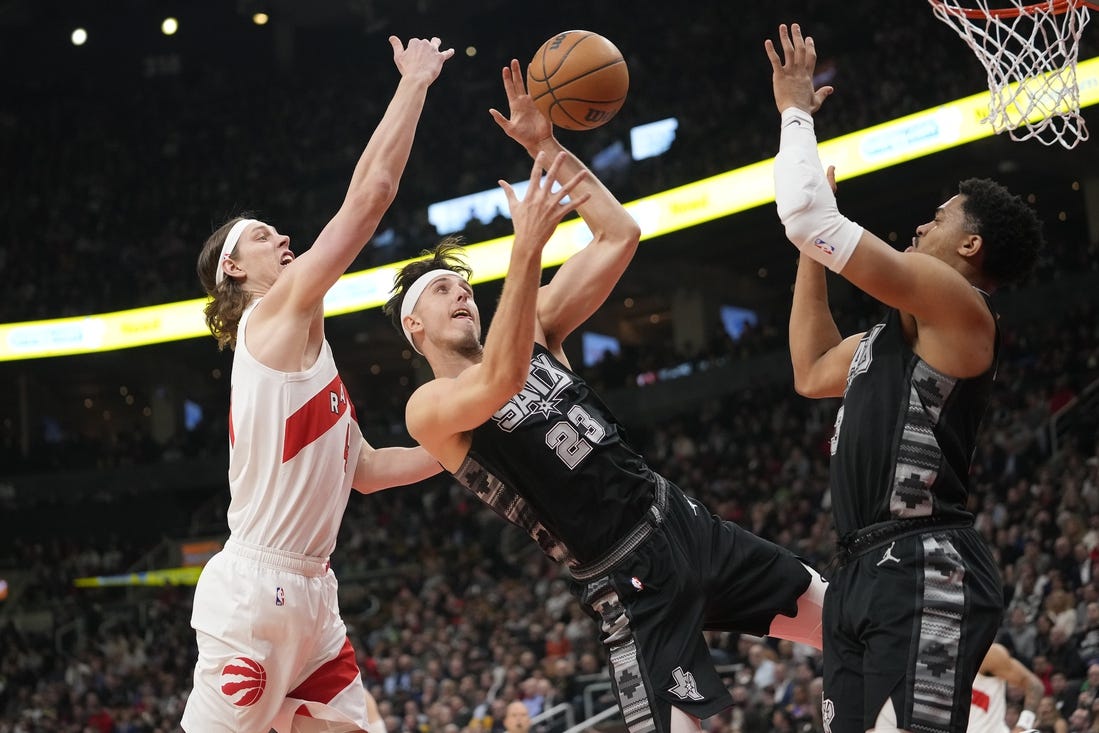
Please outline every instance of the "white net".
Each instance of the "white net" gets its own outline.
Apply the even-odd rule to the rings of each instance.
[[[954,29],[973,51],[986,70],[990,92],[988,116],[982,121],[990,123],[997,134],[1008,131],[1012,139],[1019,141],[1035,139],[1047,145],[1059,144],[1069,149],[1089,137],[1081,111],[1076,72],[1080,36],[1089,19],[1089,3],[1084,0],[1050,0],[1030,5],[1020,0],[928,0],[938,18]]]

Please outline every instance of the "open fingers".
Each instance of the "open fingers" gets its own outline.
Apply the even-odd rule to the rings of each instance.
[[[782,61],[777,52],[772,41],[768,38],[764,43],[765,51],[774,71],[776,72],[780,70],[782,66]]]
[[[565,152],[558,152],[555,156],[546,170],[546,176],[549,181],[557,181],[557,173],[566,157]]]
[[[508,119],[500,112],[494,108],[490,108],[489,111],[490,115],[499,126],[504,129],[507,130]]]
[[[518,203],[518,198],[512,186],[501,178],[497,182],[499,186],[503,189],[508,203],[509,209],[514,210],[514,206]]]
[[[588,177],[589,171],[583,169],[566,182],[562,182],[560,188],[557,192],[557,202],[560,203],[568,196],[573,189]],[[574,197],[570,198],[570,202],[585,201],[591,196],[588,192],[578,197]]]
[[[587,192],[578,196],[571,197],[567,202],[559,203],[559,210],[562,217],[569,213],[576,211],[581,206],[587,202],[590,198],[591,194]]]
[[[779,27],[779,38],[783,51],[783,64],[785,68],[792,64],[794,57],[794,52],[793,43],[786,25],[782,23]]]
[[[796,67],[804,66],[806,53],[806,46],[799,23],[792,23],[791,28],[792,42],[794,54],[793,61]]]
[[[526,94],[525,80],[519,63],[517,59],[512,59],[509,69],[511,73],[512,83],[517,97]]]
[[[531,172],[530,185],[534,191],[540,186],[542,172],[544,168],[544,152],[539,151],[535,157]],[[555,158],[554,166],[557,162]],[[551,169],[554,167],[551,164]]]
[[[514,75],[510,66],[507,66],[502,68],[502,77],[504,89],[509,102],[515,99],[518,95],[515,82]]]
[[[404,46],[398,37],[394,35],[390,35],[388,39],[393,51],[395,59],[404,49]]]
[[[502,77],[506,95],[511,104],[514,100],[526,93],[525,82],[517,59],[512,59],[509,65],[502,69]]]

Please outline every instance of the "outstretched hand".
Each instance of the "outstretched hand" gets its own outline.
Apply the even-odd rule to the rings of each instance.
[[[568,181],[562,183],[557,191],[552,190],[567,154],[561,152],[556,155],[545,176],[541,176],[546,155],[540,151],[535,157],[529,184],[523,199],[519,199],[512,186],[503,180],[497,182],[504,189],[515,230],[515,245],[539,249],[547,243],[560,220],[586,202],[590,197],[589,192],[564,201],[579,183],[591,174],[587,169],[581,170]]]
[[[824,101],[835,90],[830,84],[814,90],[813,79],[817,55],[812,37],[803,38],[800,25],[794,22],[789,28],[784,24],[779,25],[779,39],[784,54],[781,59],[772,40],[766,39],[764,47],[773,69],[772,81],[776,106],[780,113],[791,107],[796,107],[812,114],[818,110]]]
[[[489,113],[506,134],[533,154],[538,143],[552,136],[553,132],[551,123],[537,108],[527,91],[518,60],[513,59],[508,67],[503,67],[502,74],[504,87],[509,105],[509,118],[494,108],[490,109]]]
[[[440,51],[441,39],[437,37],[433,37],[429,40],[417,38],[410,39],[406,48],[397,36],[390,36],[388,40],[392,46],[394,61],[403,78],[412,78],[419,77],[425,79],[429,84],[437,78],[444,62],[453,56],[454,52],[453,48]]]

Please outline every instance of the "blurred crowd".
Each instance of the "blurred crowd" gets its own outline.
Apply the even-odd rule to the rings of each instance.
[[[217,224],[243,209],[253,210],[292,236],[297,248],[306,247],[338,206],[355,161],[394,87],[398,73],[391,67],[363,69],[364,62],[391,64],[383,35],[351,38],[342,65],[312,60],[331,57],[302,36],[293,65],[273,73],[273,47],[243,48],[235,60],[217,47],[182,57],[179,73],[118,82],[117,92],[99,78],[73,74],[42,80],[33,75],[12,79],[11,104],[0,116],[0,153],[20,175],[9,178],[7,194],[0,202],[0,275],[8,285],[0,295],[0,323],[123,309],[202,296],[193,270],[198,249]],[[755,8],[749,23],[735,4],[701,3],[676,33],[667,33],[661,13],[632,12],[627,25],[617,7],[585,4],[585,25],[613,38],[628,56],[632,95],[612,127],[567,138],[585,160],[625,136],[630,126],[676,116],[680,125],[670,153],[603,175],[623,201],[773,156],[778,138],[762,42],[785,17],[772,8]],[[367,249],[353,269],[412,255],[439,238],[426,216],[427,204],[494,187],[498,177],[526,177],[527,159],[494,125],[485,111],[504,102],[498,81],[500,65],[542,42],[513,31],[531,25],[505,14],[494,20],[501,32],[484,39],[476,57],[458,55],[431,91],[399,199],[383,223],[384,245]],[[821,48],[820,77],[840,90],[819,122],[822,140],[981,90],[984,76],[968,49],[922,5],[899,6],[890,22],[876,27],[834,22],[832,9],[812,3],[799,17]],[[874,16],[878,6],[869,0],[853,0],[844,7],[848,17]],[[500,228],[476,224],[465,233],[475,240]],[[920,64],[901,63],[900,56],[920,58]],[[255,57],[248,66],[239,61],[244,52]],[[334,32],[323,38],[334,45],[340,37]]]

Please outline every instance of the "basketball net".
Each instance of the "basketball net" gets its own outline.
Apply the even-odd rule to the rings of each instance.
[[[1060,144],[1069,150],[1088,138],[1088,131],[1081,115],[1077,70],[1079,39],[1089,19],[1089,9],[1099,9],[1099,5],[1083,0],[1050,0],[1029,4],[1021,0],[928,0],[936,16],[955,30],[975,54],[986,70],[990,92],[988,115],[981,121],[991,124],[997,134],[1007,131],[1014,141],[1036,139],[1046,145]]]

